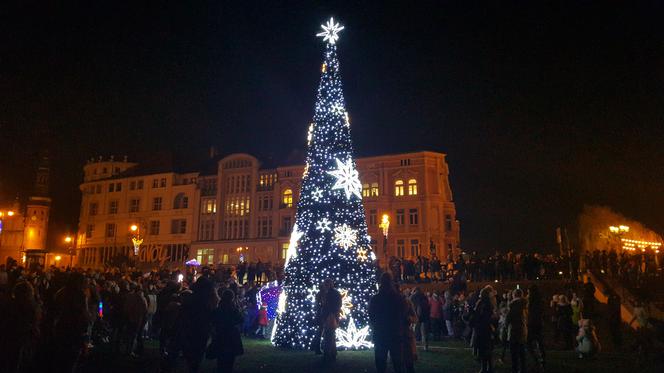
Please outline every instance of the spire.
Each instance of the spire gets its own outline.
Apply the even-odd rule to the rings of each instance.
[[[48,197],[49,193],[49,188],[50,164],[47,150],[42,152],[41,152],[35,179],[34,195],[41,197]]]

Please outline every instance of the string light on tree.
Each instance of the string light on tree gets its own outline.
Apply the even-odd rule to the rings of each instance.
[[[303,176],[294,224],[286,260],[285,275],[279,300],[276,324],[271,340],[275,345],[308,350],[318,330],[315,302],[321,285],[325,279],[332,279],[338,289],[344,289],[343,310],[345,318],[341,320],[338,332],[339,346],[343,348],[367,348],[371,344],[365,340],[369,334],[368,303],[376,289],[375,279],[376,271],[375,262],[365,259],[373,255],[368,234],[361,194],[362,188],[354,161],[347,107],[343,92],[337,49],[337,43],[342,26],[330,18],[319,35],[323,38],[325,48],[312,122],[302,129],[307,135],[306,172]]]

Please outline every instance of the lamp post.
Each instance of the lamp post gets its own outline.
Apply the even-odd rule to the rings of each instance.
[[[73,262],[74,250],[75,242],[71,235],[67,235],[64,240],[67,245],[68,253],[70,257],[70,262],[69,267],[73,269]],[[57,257],[56,255],[56,262],[60,262],[59,261],[58,257],[62,258],[58,255]]]
[[[140,226],[137,224],[132,224],[130,227],[130,231],[132,236],[131,239],[133,245],[134,251],[134,257],[138,257],[140,249],[140,245],[143,243],[143,239],[140,234]]]
[[[387,246],[388,242],[389,224],[390,226],[389,215],[387,214],[383,214],[382,217],[381,222],[379,225],[382,231],[383,235],[383,249],[386,266],[388,265]]]

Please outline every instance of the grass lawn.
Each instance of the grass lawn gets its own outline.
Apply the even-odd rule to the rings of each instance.
[[[320,364],[320,357],[306,351],[281,350],[272,346],[268,341],[244,339],[245,354],[237,359],[235,371],[245,373],[267,372],[282,373],[321,372],[342,372],[346,373],[363,372],[376,372],[373,360],[373,351],[339,351],[335,366],[325,367]],[[652,367],[639,366],[635,359],[624,353],[604,353],[591,360],[578,360],[571,351],[550,351],[547,356],[547,372],[571,373],[576,372],[599,372],[608,373],[627,372],[642,373],[659,371]],[[418,373],[463,372],[478,372],[479,366],[472,356],[472,352],[462,342],[447,342],[435,343],[430,351],[426,352],[421,350],[415,368]],[[159,359],[156,347],[153,343],[147,343],[145,357],[135,360],[124,356],[111,356],[105,346],[99,347],[82,365],[79,371],[92,373],[109,372],[158,372]],[[216,362],[207,360],[203,364],[202,372],[215,372]],[[511,372],[508,362],[505,366],[497,365],[496,372]],[[181,360],[178,372],[187,372]],[[509,350],[506,358],[509,360]]]

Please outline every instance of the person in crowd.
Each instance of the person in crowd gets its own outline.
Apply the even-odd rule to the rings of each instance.
[[[90,317],[84,290],[84,278],[82,274],[75,272],[71,272],[67,279],[66,285],[55,294],[54,304],[53,331],[53,344],[54,352],[51,356],[53,360],[52,364],[53,372],[73,372],[76,368],[80,356],[84,349],[85,339],[88,323]]]
[[[154,316],[157,310],[157,293],[154,284],[150,283],[147,290],[145,291],[144,295],[147,302],[147,311],[146,315],[145,326],[143,332],[144,339],[152,337],[154,332],[154,328],[153,324]]]
[[[523,291],[520,289],[515,289],[512,294],[513,298],[509,304],[508,313],[506,319],[506,323],[508,327],[508,335],[512,366],[512,373],[526,373],[525,346],[527,342],[527,301],[523,297]]]
[[[183,299],[178,334],[180,339],[179,344],[190,372],[194,373],[198,372],[206,349],[211,324],[212,314],[217,307],[219,299],[211,281],[201,276],[191,287],[192,294]]]
[[[583,305],[583,317],[586,318],[593,319],[595,316],[595,306],[596,302],[595,297],[595,293],[596,289],[592,281],[588,280],[583,287],[582,301]]]
[[[321,342],[324,325],[325,321],[322,314],[323,310],[323,304],[327,294],[328,289],[327,286],[328,282],[324,281],[320,286],[318,293],[316,293],[315,298],[315,306],[316,328],[314,336],[312,340],[312,344],[311,348],[317,356],[322,354],[321,346]]]
[[[266,333],[268,322],[267,307],[267,303],[263,302],[258,313],[257,324],[258,322],[258,327],[256,333],[257,336],[262,339],[266,338]]]
[[[430,324],[433,338],[435,341],[439,341],[441,337],[442,323],[442,311],[443,303],[437,291],[434,291],[429,298],[430,312]]]
[[[337,351],[336,342],[336,330],[338,326],[342,303],[342,297],[339,291],[335,289],[333,280],[329,278],[325,280],[324,285],[327,290],[324,296],[320,314],[323,321],[322,335],[323,357],[323,362],[332,362],[336,360]]]
[[[448,289],[444,291],[443,316],[445,324],[446,335],[449,337],[453,337],[454,335],[453,316],[454,312],[454,300],[451,291]]]
[[[544,309],[542,296],[538,286],[533,284],[529,287],[528,292],[527,341],[528,350],[536,363],[537,363],[539,369],[543,370],[545,363],[545,352],[543,332],[543,325]]]
[[[404,289],[402,300],[404,304],[405,314],[405,319],[401,325],[402,331],[401,347],[402,353],[403,373],[414,373],[414,365],[418,358],[415,334],[414,332],[415,326],[418,320],[413,303],[410,300],[408,289]]]
[[[4,312],[0,323],[3,336],[0,345],[0,371],[9,373],[22,372],[27,372],[35,368],[33,359],[37,348],[40,335],[39,325],[41,320],[42,310],[35,297],[34,289],[30,282],[20,281],[14,287],[8,304],[0,304]]]
[[[480,362],[481,366],[480,373],[494,373],[493,361],[494,335],[497,319],[495,292],[491,286],[487,285],[479,292],[479,299],[470,318],[470,325],[473,331],[471,341],[471,345],[474,354]]]
[[[507,316],[509,309],[509,303],[511,300],[511,292],[509,291],[503,294],[502,299],[498,307],[498,339],[500,340],[502,348],[501,349],[501,353],[497,363],[504,364],[505,358],[509,343],[508,333]]]
[[[139,284],[134,283],[130,283],[130,290],[126,297],[124,308],[125,317],[127,321],[126,328],[127,354],[133,357],[137,357],[137,353],[142,355],[143,351],[143,343],[142,332],[144,328],[145,318],[148,310],[147,303]]]
[[[406,321],[406,306],[405,302],[395,287],[393,279],[390,273],[383,273],[380,279],[380,286],[377,294],[372,297],[369,304],[369,318],[373,335],[374,351],[376,368],[378,373],[382,373],[386,371],[387,365],[387,357],[389,353],[395,372],[402,372],[402,352],[401,341],[404,335],[404,329],[402,326]]]
[[[570,305],[572,309],[572,323],[577,326],[580,319],[581,321],[582,315],[583,303],[579,297],[577,297],[576,293],[572,292],[571,300],[570,301]]]
[[[576,351],[580,359],[591,357],[601,350],[601,348],[593,323],[588,319],[583,319],[578,322],[579,328],[576,338],[577,344]]]
[[[240,327],[242,325],[243,317],[235,302],[235,295],[232,290],[226,289],[221,293],[221,300],[218,307],[213,312],[212,319],[212,323],[214,331],[212,342],[208,348],[208,358],[217,358],[217,371],[220,373],[232,373],[234,364],[236,357],[243,354],[244,350],[241,338]]]
[[[420,340],[424,346],[424,350],[428,352],[429,344],[429,339],[428,337],[430,321],[430,315],[431,309],[428,298],[419,287],[415,287],[411,296],[410,299],[414,307],[417,318],[415,330],[415,337]]]
[[[572,321],[573,311],[571,306],[568,300],[566,295],[560,295],[557,310],[557,329],[559,334],[563,340],[563,348],[566,350],[570,350],[573,348],[574,330],[574,325]]]
[[[621,299],[615,291],[610,291],[608,297],[607,303],[608,309],[607,311],[608,315],[608,324],[609,330],[611,334],[612,340],[615,347],[622,347],[622,328],[621,305]]]

